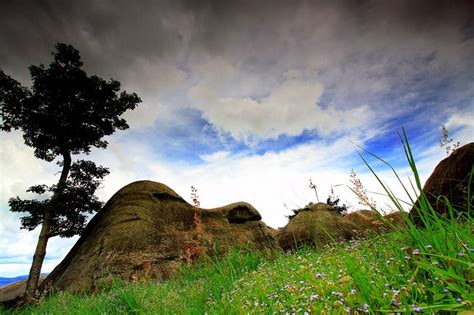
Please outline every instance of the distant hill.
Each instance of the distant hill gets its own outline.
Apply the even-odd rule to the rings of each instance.
[[[6,277],[0,277],[0,287],[17,281],[23,280],[28,278],[28,275],[23,275],[19,276],[10,278]]]
[[[28,278],[28,275],[20,275],[22,276],[12,277],[13,278],[5,277],[0,277],[0,287],[7,285],[14,282],[21,281],[19,280],[24,280]],[[42,275],[47,275],[47,273],[42,273]]]

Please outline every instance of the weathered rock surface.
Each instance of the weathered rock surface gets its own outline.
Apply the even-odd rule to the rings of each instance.
[[[363,235],[367,235],[373,232],[383,232],[392,230],[399,227],[403,226],[404,222],[401,213],[397,211],[386,215],[382,216],[375,211],[371,210],[358,210],[344,215],[344,220],[352,223],[356,225],[359,234]]]
[[[166,185],[150,181],[139,181],[127,185],[116,193],[88,224],[84,233],[65,258],[48,276],[42,285],[53,289],[80,292],[93,290],[99,281],[106,281],[109,276],[118,276],[125,280],[136,281],[149,278],[166,279],[175,275],[190,246],[196,246],[194,227],[194,208]],[[270,230],[261,220],[261,215],[249,203],[240,202],[218,208],[201,210],[202,230],[200,241],[205,253],[212,254],[218,251],[223,253],[234,246],[249,247],[256,249],[265,249],[278,247]]]
[[[358,234],[358,229],[356,225],[348,220],[344,220],[343,216],[333,210],[331,206],[322,203],[311,204],[302,209],[294,218],[290,220],[286,226],[278,230],[276,237],[280,246],[285,250],[294,249],[304,245],[314,246],[319,248],[328,243],[333,239],[349,239]]]
[[[468,190],[469,176],[474,164],[474,141],[461,147],[456,150],[448,157],[442,160],[436,167],[433,172],[424,185],[423,190],[429,202],[438,213],[443,214],[447,213],[447,206],[442,202],[437,200],[439,196],[446,196],[450,202],[458,212],[468,212],[468,203],[470,203],[472,212],[474,197],[474,182],[470,188],[470,200],[467,200]],[[422,225],[419,213],[416,209],[418,206],[418,201],[410,212],[410,215],[416,224]]]

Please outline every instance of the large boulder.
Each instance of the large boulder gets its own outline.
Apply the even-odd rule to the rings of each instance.
[[[40,289],[66,290],[73,292],[82,292],[95,289],[100,281],[106,281],[114,276],[131,281],[139,281],[151,278],[162,280],[175,276],[179,267],[184,261],[189,261],[192,254],[199,253],[213,255],[217,253],[224,253],[232,247],[242,247],[260,250],[278,247],[268,227],[261,221],[261,217],[257,210],[247,203],[241,202],[218,208],[201,210],[201,222],[202,232],[196,235],[194,215],[196,209],[166,185],[150,181],[139,181],[127,185],[116,193],[88,224],[83,234],[65,258],[49,275]]]
[[[467,212],[469,208],[467,204],[471,204],[471,212],[473,208],[474,188],[474,182],[470,186],[470,200],[467,199],[469,186],[469,177],[474,165],[474,141],[457,149],[448,157],[442,160],[436,167],[433,172],[424,185],[423,191],[428,201],[433,207],[437,213],[442,214],[447,213],[447,208],[444,202],[438,198],[441,196],[447,197],[451,204],[458,213]],[[418,212],[419,202],[417,201],[410,212],[410,216],[416,224],[422,225],[422,221]]]
[[[299,247],[307,245],[319,248],[333,240],[346,239],[350,239],[359,235],[360,231],[355,224],[347,220],[340,214],[333,210],[332,206],[322,203],[310,204],[301,210],[290,220],[286,226],[278,230],[276,237],[280,246],[285,250],[295,249]]]

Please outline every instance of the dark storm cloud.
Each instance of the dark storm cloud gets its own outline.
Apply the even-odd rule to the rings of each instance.
[[[36,1],[2,1],[0,27],[1,65],[16,68],[21,64],[36,60],[50,50],[55,42],[66,41],[76,45],[96,68],[104,64],[118,67],[135,58],[176,56],[180,50],[198,48],[211,54],[228,52],[229,47],[245,46],[247,42],[261,41],[261,46],[271,46],[279,30],[301,10],[310,12],[304,24],[309,27],[303,33],[312,31],[311,27],[325,24],[321,17],[333,18],[335,11],[340,18],[341,28],[339,36],[354,35],[354,25],[360,31],[369,31],[374,27],[387,25],[395,30],[401,28],[414,32],[418,32],[445,24],[457,24],[460,32],[470,33],[474,8],[473,1],[284,1],[50,1],[40,0]],[[293,35],[297,36],[301,30],[295,29]]]
[[[380,102],[381,94],[385,97],[396,87],[406,86],[405,94],[410,94],[410,88],[423,89],[416,77],[421,76],[442,81],[448,77],[459,81],[458,89],[464,89],[472,80],[473,61],[468,61],[474,50],[472,35],[474,1],[363,1],[359,0],[343,1],[199,1],[195,0],[183,1],[52,1],[40,0],[36,1],[3,1],[0,5],[0,68],[27,84],[29,76],[26,67],[31,64],[49,63],[54,44],[59,41],[70,43],[80,50],[87,71],[106,77],[112,77],[135,90],[146,99],[173,85],[186,89],[185,80],[198,81],[202,77],[193,77],[194,66],[219,57],[237,69],[237,79],[224,89],[258,98],[269,94],[284,78],[288,71],[298,70],[305,80],[319,81],[324,84],[325,92],[322,99],[342,107]]]

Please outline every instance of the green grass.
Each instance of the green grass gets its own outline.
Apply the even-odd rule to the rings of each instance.
[[[418,198],[425,229],[419,229],[407,218],[406,228],[369,239],[353,240],[349,242],[335,242],[321,249],[303,248],[296,252],[285,254],[278,252],[264,254],[255,252],[234,250],[226,257],[218,260],[205,259],[195,266],[183,269],[180,277],[161,283],[152,282],[131,284],[118,281],[110,287],[101,289],[98,294],[81,296],[65,293],[53,295],[38,305],[16,310],[3,310],[4,313],[19,314],[224,314],[346,313],[443,312],[454,312],[474,309],[473,274],[474,222],[469,210],[462,220],[457,217],[448,200],[444,200],[450,209],[448,216],[438,216],[421,192],[417,196],[408,196],[413,202]],[[404,145],[409,163],[413,170],[417,191],[421,191],[421,185],[409,145],[406,141]],[[400,203],[387,186],[383,186],[395,205],[401,208]]]

